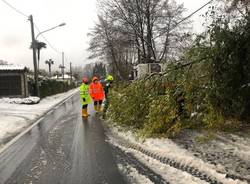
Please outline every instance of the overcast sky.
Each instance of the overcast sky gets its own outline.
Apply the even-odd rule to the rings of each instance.
[[[66,26],[60,27],[44,34],[48,41],[53,45],[57,52],[52,49],[48,44],[46,49],[41,50],[41,68],[47,68],[44,63],[45,60],[51,58],[55,61],[54,70],[58,68],[59,64],[61,64],[61,52],[65,51],[66,60],[65,64],[67,69],[69,69],[69,61],[75,66],[82,66],[88,62],[86,59],[88,55],[86,50],[88,46],[88,41],[87,34],[93,26],[97,16],[96,4],[95,0],[35,0],[5,0],[27,15],[33,14],[35,23],[41,31],[48,29],[65,21]],[[23,64],[33,69],[32,58],[32,52],[29,48],[31,40],[30,24],[26,17],[17,13],[0,0],[0,59],[5,60],[11,63],[16,63]],[[188,11],[186,14],[187,15],[197,9],[209,0],[177,0],[177,2],[183,2]],[[194,21],[194,29],[197,31],[201,30],[202,19],[198,16],[203,12],[199,13],[193,17]],[[39,36],[39,40],[45,42],[43,38]],[[36,29],[36,35],[38,32]]]

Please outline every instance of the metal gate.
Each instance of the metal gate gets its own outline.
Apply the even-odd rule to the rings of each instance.
[[[21,84],[21,76],[0,76],[0,96],[11,96],[22,95]]]

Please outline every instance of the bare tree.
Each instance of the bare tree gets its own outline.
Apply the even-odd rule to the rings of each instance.
[[[187,45],[189,36],[187,22],[184,22],[176,28],[176,24],[183,18],[184,6],[178,4],[173,0],[172,1],[166,0],[99,0],[99,20],[92,31],[89,35],[91,38],[89,49],[92,53],[91,57],[102,57],[109,61],[109,63],[119,78],[123,79],[127,77],[133,63],[165,62],[173,57],[178,57],[178,53]]]
[[[130,43],[131,45],[130,40],[128,36],[114,26],[114,21],[107,18],[105,20],[104,18],[99,16],[99,22],[95,27],[91,33],[88,35],[92,37],[91,38],[89,50],[93,53],[91,56],[91,58],[99,57],[103,60],[110,61],[109,66],[111,67],[111,71],[113,71],[115,75],[116,74],[118,78],[122,79],[126,78],[128,69],[129,62],[129,58],[125,56],[128,56],[128,50]]]

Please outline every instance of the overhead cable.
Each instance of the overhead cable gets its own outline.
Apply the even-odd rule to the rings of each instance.
[[[9,3],[5,0],[0,0],[3,2],[12,9],[21,15],[26,17],[27,18],[29,17],[24,13]]]

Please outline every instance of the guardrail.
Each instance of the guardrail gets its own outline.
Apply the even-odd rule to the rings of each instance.
[[[73,106],[75,98],[79,98],[78,97],[77,91],[65,99],[55,105],[51,108],[45,112],[30,126],[24,131],[15,137],[0,150],[0,184],[4,184],[12,175],[27,156],[32,150],[38,142],[40,137],[49,131],[60,117],[61,116],[59,112]]]

